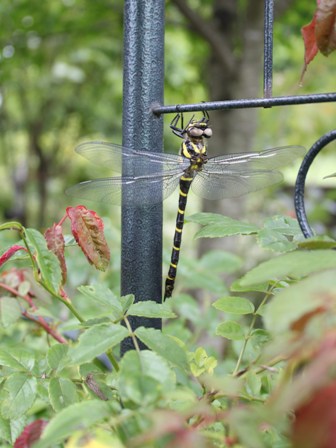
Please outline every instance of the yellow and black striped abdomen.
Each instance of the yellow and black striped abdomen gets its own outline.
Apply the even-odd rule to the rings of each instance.
[[[182,239],[182,232],[184,224],[185,208],[186,210],[187,199],[189,191],[193,178],[186,175],[181,177],[180,182],[179,199],[179,203],[177,216],[176,221],[176,226],[174,236],[170,265],[168,274],[165,285],[165,290],[164,299],[171,297],[174,287],[177,269],[177,265],[179,260],[180,250]]]

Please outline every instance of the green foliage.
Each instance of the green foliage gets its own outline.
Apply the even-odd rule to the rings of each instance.
[[[304,405],[335,381],[332,364],[335,335],[335,300],[336,294],[334,240],[319,238],[301,241],[296,220],[278,216],[266,220],[263,226],[250,225],[218,215],[205,213],[192,216],[189,220],[203,225],[198,237],[218,238],[234,234],[244,238],[253,236],[262,247],[278,254],[247,271],[238,257],[218,250],[210,252],[184,268],[205,279],[194,282],[194,287],[205,292],[217,290],[216,300],[199,302],[190,294],[181,294],[161,304],[150,301],[134,303],[134,296],[118,297],[104,280],[78,286],[74,299],[62,292],[59,260],[47,247],[43,236],[35,230],[12,224],[1,228],[6,232],[15,228],[28,251],[24,264],[24,272],[31,269],[36,278],[23,277],[15,251],[8,251],[10,258],[2,258],[3,263],[12,263],[13,269],[0,272],[0,298],[2,346],[0,352],[0,411],[1,447],[13,446],[17,437],[33,437],[35,421],[35,447],[116,446],[120,448],[132,445],[136,447],[199,446],[257,448],[289,447],[296,436],[296,427],[290,417],[293,413],[305,425]],[[164,319],[164,331],[142,327],[131,330],[129,315]],[[229,292],[219,275],[224,271],[232,273],[245,272],[232,282]],[[119,344],[126,338],[131,338],[135,348],[119,358]],[[68,267],[68,283],[72,284],[72,272]],[[273,238],[262,237],[266,229]],[[139,350],[139,340],[148,350]],[[218,286],[211,288],[211,278]],[[45,317],[49,307],[49,322]],[[52,302],[44,296],[50,294]]]

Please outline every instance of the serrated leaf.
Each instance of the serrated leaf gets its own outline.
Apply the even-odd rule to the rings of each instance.
[[[259,229],[258,227],[251,224],[242,222],[223,215],[212,213],[198,213],[188,217],[188,221],[200,224],[204,226],[200,231],[196,233],[195,238],[207,237],[211,238],[220,237],[230,236],[239,234],[246,235],[256,233]]]
[[[241,340],[245,339],[245,336],[244,331],[242,327],[238,322],[234,321],[229,321],[229,320],[224,322],[219,325],[218,326],[216,330],[216,335],[218,335],[226,338],[230,340]]]
[[[295,236],[301,233],[300,227],[297,220],[293,218],[286,216],[276,215],[272,217],[265,220],[264,225],[264,229],[275,230],[280,233],[284,235],[291,236]]]
[[[92,327],[84,332],[80,337],[77,344],[69,349],[69,355],[73,364],[80,364],[91,361],[95,357],[103,353],[118,344],[130,334],[124,326],[113,324],[101,324]]]
[[[24,373],[15,373],[10,375],[6,381],[4,387],[5,396],[1,403],[1,414],[7,418],[21,417],[32,405],[36,398],[37,382],[35,377],[29,377]]]
[[[33,249],[39,268],[39,274],[41,275],[42,279],[49,289],[53,291],[57,294],[58,293],[62,283],[62,275],[60,265],[58,260],[54,253],[53,253],[48,249],[46,241],[41,233],[34,229],[25,229],[25,233],[28,241],[30,245]]]
[[[64,253],[65,247],[65,243],[64,239],[62,226],[58,224],[53,224],[53,226],[49,228],[45,231],[44,236],[46,240],[48,249],[55,254],[59,261],[62,274],[62,283],[65,284],[67,276],[67,271]]]
[[[298,251],[285,254],[262,263],[245,274],[238,282],[239,285],[244,286],[250,286],[263,283],[271,280],[275,281],[283,279],[287,277],[298,278],[305,276],[311,273],[333,268],[336,266],[336,252],[328,250],[317,250],[315,251]]]
[[[21,316],[21,310],[19,304],[15,298],[11,297],[0,297],[0,322],[2,327],[6,328],[15,323]]]
[[[116,320],[120,320],[123,316],[124,312],[121,300],[108,288],[102,284],[92,284],[94,285],[80,286],[78,289],[84,296],[92,301],[101,308],[105,316],[109,311],[111,314],[111,319]]]
[[[204,226],[202,229],[195,234],[195,238],[218,238],[236,235],[249,235],[257,233],[259,230],[259,228],[253,225],[246,223],[241,222],[227,217],[222,217],[226,219],[224,219],[220,222],[215,223]]]
[[[49,392],[50,402],[52,406],[56,412],[60,411],[66,407],[78,401],[78,397],[76,387],[70,379],[66,378],[52,378],[49,383]]]
[[[68,406],[67,408],[61,411],[53,417],[45,429],[41,438],[33,448],[49,448],[52,446],[56,446],[58,442],[62,441],[76,431],[82,428],[89,428],[108,417],[111,415],[111,410],[107,402],[99,400],[90,400]]]
[[[241,297],[235,297],[230,296],[224,297],[219,299],[212,304],[217,309],[228,313],[241,315],[250,314],[254,313],[254,306],[252,302],[245,298]]]
[[[34,353],[22,348],[14,347],[10,347],[7,352],[5,349],[0,349],[0,365],[8,367],[18,371],[30,371],[33,369],[35,362]]]
[[[54,370],[57,370],[64,367],[66,364],[64,362],[66,358],[69,348],[70,347],[64,344],[56,344],[52,346],[48,349],[47,356],[47,361],[50,368]]]
[[[166,303],[157,303],[153,301],[141,301],[143,302],[138,302],[130,306],[127,313],[129,315],[135,316],[139,316],[151,318],[159,318],[163,319],[172,318],[176,317],[176,314],[172,311],[170,306]]]
[[[183,369],[184,371],[188,371],[189,369],[186,353],[171,337],[165,335],[159,330],[151,328],[140,327],[135,330],[135,335],[150,349],[157,353],[164,358],[174,365],[179,367]]]
[[[100,270],[105,271],[110,261],[110,253],[104,234],[104,225],[102,219],[93,211],[81,205],[76,207],[68,207],[66,210],[67,214],[71,221],[71,229],[76,241],[82,250],[88,261]]]
[[[288,240],[283,234],[276,230],[268,229],[263,229],[257,234],[257,239],[260,246],[266,249],[279,252],[288,252],[297,248],[297,244],[293,242]]]

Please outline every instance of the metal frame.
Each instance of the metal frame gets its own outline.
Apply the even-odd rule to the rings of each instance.
[[[272,97],[274,0],[264,0],[264,98],[242,99],[167,106],[161,105],[163,101],[164,7],[164,0],[125,0],[124,17],[124,89],[123,112],[123,144],[131,148],[138,147],[153,151],[162,148],[163,134],[162,114],[171,113],[225,109],[250,108],[319,103],[336,101],[336,92],[320,94]],[[154,300],[161,303],[162,291],[161,251],[162,247],[162,206],[158,205],[146,210],[135,207],[126,206],[125,201],[122,210],[122,246],[121,291],[123,295],[131,293],[135,294],[137,300]],[[303,197],[304,183],[304,175],[298,175],[295,206],[304,211]],[[133,328],[143,325],[160,329],[161,324],[158,319],[133,318],[131,322]],[[126,341],[122,348],[122,353],[133,347],[131,341]],[[132,167],[123,164],[124,174],[132,172]],[[305,218],[299,218],[300,224],[304,223]],[[311,233],[307,230],[305,236]]]
[[[162,103],[163,99],[164,14],[164,0],[125,0],[124,9],[124,73],[123,88],[124,92],[123,101],[123,145],[132,148],[145,148],[150,151],[163,150],[163,119],[154,115],[151,111],[151,105],[155,102]],[[121,258],[121,295],[134,294],[137,301],[150,300],[161,302],[162,298],[162,204],[157,205],[146,208],[126,205],[126,198],[122,197],[122,235]],[[161,321],[157,319],[148,319],[137,317],[130,317],[130,323],[133,329],[141,326],[161,328]],[[121,352],[134,348],[130,338],[122,343]],[[128,165],[123,159],[123,175],[131,175],[133,167]]]

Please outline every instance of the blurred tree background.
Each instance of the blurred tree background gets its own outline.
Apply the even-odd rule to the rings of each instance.
[[[65,187],[93,176],[90,167],[72,152],[79,141],[98,138],[120,143],[122,120],[122,40],[123,2],[119,0],[102,0],[96,3],[89,0],[51,0],[45,3],[34,0],[2,0],[0,7],[2,22],[0,33],[1,54],[0,59],[1,84],[0,89],[0,171],[2,182],[0,201],[0,221],[16,219],[25,224],[43,229],[60,218],[69,200],[64,194]],[[166,5],[165,104],[254,97],[260,96],[262,84],[263,1],[225,0],[169,0]],[[218,111],[211,114],[214,136],[211,146],[211,153],[244,151],[288,144],[302,144],[308,147],[321,135],[333,128],[336,104],[322,104],[255,110]],[[328,60],[320,56],[309,67],[303,86],[298,87],[303,61],[303,45],[299,29],[311,20],[316,4],[315,0],[284,0],[277,3],[274,51],[274,95],[317,93],[334,90],[335,58],[332,54]],[[167,151],[178,150],[179,144],[169,130],[171,116],[165,116],[165,147]],[[236,201],[223,204],[227,214],[240,215],[242,204],[235,212]],[[201,207],[212,210],[219,205],[209,202]]]

